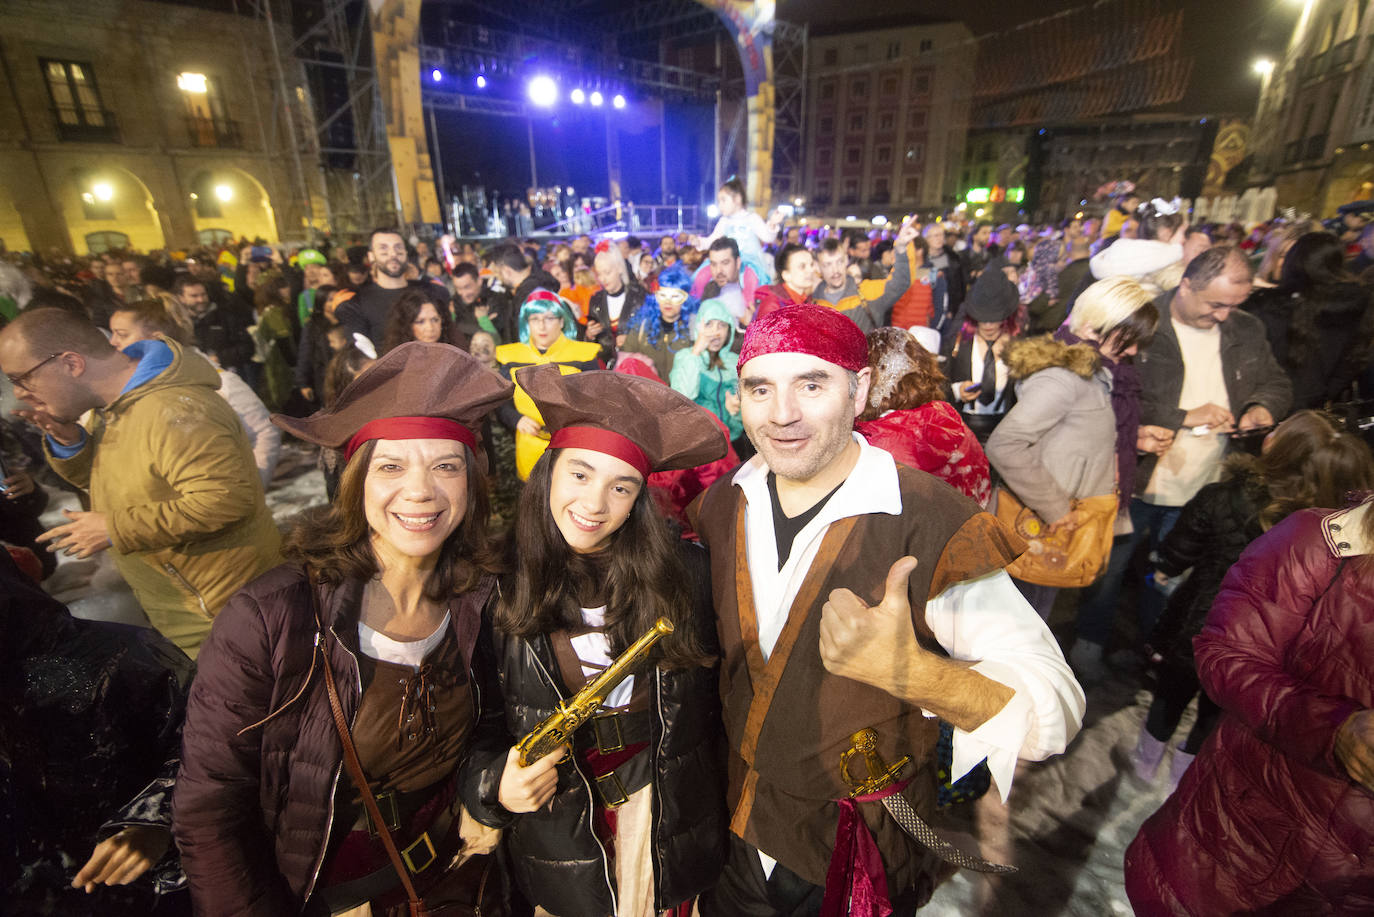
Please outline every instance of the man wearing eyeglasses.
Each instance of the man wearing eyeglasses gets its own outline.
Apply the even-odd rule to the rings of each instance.
[[[0,332],[0,366],[26,407],[15,413],[42,431],[49,464],[68,481],[90,493],[90,512],[64,511],[69,521],[38,536],[52,550],[84,559],[107,549],[153,625],[194,659],[217,611],[239,587],[279,562],[279,541],[249,445],[237,416],[217,392],[220,377],[212,365],[195,353],[163,338],[133,343],[121,353],[85,318],[57,308],[25,311]],[[89,432],[76,421],[87,411],[97,412]]]

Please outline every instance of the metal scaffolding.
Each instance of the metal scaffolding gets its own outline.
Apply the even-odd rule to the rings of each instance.
[[[801,191],[804,165],[808,27],[779,20],[773,22],[773,78],[775,89],[775,116],[772,185],[775,200],[789,199]]]
[[[339,234],[355,232],[394,222],[398,212],[396,187],[372,49],[371,25],[366,0],[317,0],[309,4],[292,4],[277,0],[240,0],[254,17],[265,23],[273,40],[273,108],[278,117],[267,119],[272,131],[270,149],[290,158],[294,174],[293,201],[309,226]]]

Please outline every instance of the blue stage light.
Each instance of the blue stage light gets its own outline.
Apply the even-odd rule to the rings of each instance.
[[[436,83],[441,82],[443,78],[443,73],[437,68],[432,70],[431,75],[432,81]]]
[[[533,104],[543,107],[550,107],[557,103],[558,95],[558,88],[556,82],[550,77],[546,75],[539,75],[530,80],[527,87],[528,97]]]
[[[590,102],[595,107],[599,107],[603,105],[604,99],[602,93],[598,91],[593,91],[590,95]]]
[[[479,89],[484,89],[487,85],[487,79],[482,75],[478,75],[475,80],[476,87]]]
[[[574,88],[570,94],[570,99],[574,104],[581,105],[586,101],[586,93],[580,88]]]
[[[620,94],[616,94],[613,98],[612,103],[616,109],[624,109],[626,106],[626,100],[624,96]]]

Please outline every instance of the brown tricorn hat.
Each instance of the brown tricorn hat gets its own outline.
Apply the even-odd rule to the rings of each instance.
[[[342,392],[334,405],[303,419],[273,413],[273,423],[305,441],[350,452],[367,439],[446,438],[462,441],[480,455],[476,446],[481,420],[496,406],[513,396],[513,384],[487,369],[469,354],[449,344],[411,342],[399,345],[362,372]]]
[[[690,468],[722,458],[728,450],[726,435],[710,412],[661,382],[629,374],[610,371],[587,371],[563,376],[555,365],[540,365],[517,370],[516,377],[520,386],[538,406],[547,430],[552,434],[549,448],[580,447],[596,450],[625,460],[647,477],[649,472]]]

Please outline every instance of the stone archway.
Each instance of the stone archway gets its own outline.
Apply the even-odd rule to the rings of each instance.
[[[0,244],[6,252],[32,251],[31,245],[20,214],[8,188],[0,183]]]
[[[262,183],[246,171],[233,166],[217,166],[196,171],[188,183],[188,203],[196,236],[208,230],[226,230],[236,237],[261,238],[270,242],[278,239],[275,216],[269,195]]]
[[[103,165],[92,168],[80,168],[69,172],[58,190],[59,204],[75,251],[80,252],[88,248],[86,240],[89,235],[116,230],[129,236],[129,245],[136,250],[147,251],[163,248],[166,244],[161,218],[154,198],[147,186],[135,173],[121,166]]]

